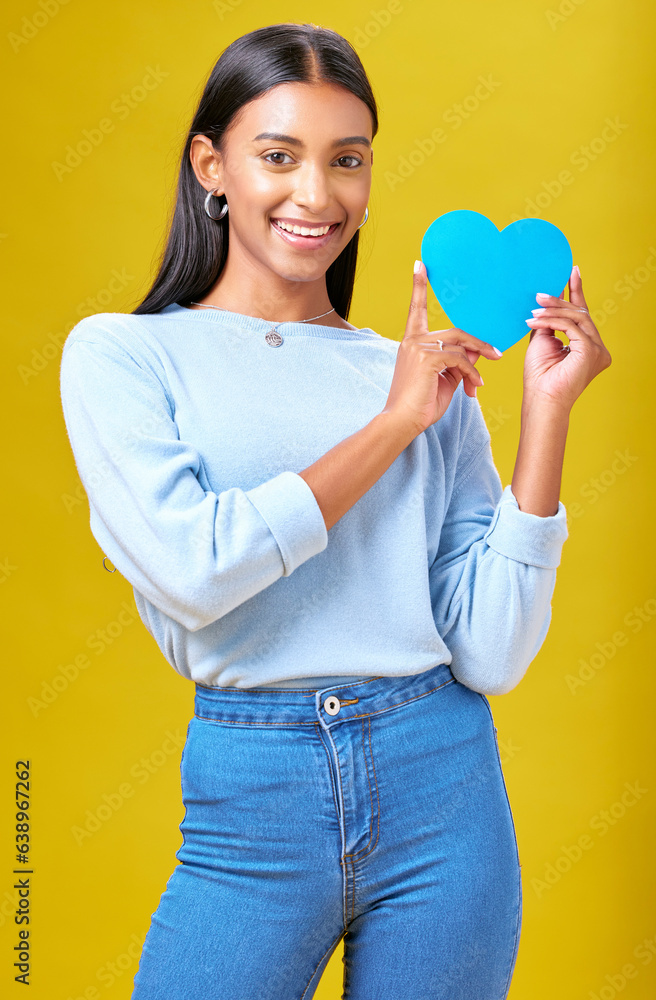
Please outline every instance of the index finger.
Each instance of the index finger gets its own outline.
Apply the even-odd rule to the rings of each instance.
[[[413,286],[404,336],[409,332],[416,333],[428,333],[427,298],[427,274],[425,266],[421,260],[416,260],[413,276]]]

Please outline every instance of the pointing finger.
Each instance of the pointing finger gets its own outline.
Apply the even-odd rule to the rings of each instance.
[[[428,332],[427,299],[427,273],[424,263],[420,261],[415,261],[415,268],[413,276],[413,285],[406,327],[404,335],[408,333],[421,333]]]

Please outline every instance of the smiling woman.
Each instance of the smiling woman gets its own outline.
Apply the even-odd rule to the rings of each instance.
[[[221,275],[209,293],[191,301],[195,307],[209,306],[238,311],[240,303],[249,302],[248,314],[294,322],[332,310],[325,273],[353,239],[365,211],[371,185],[371,151],[372,115],[365,102],[342,86],[321,79],[314,56],[312,60],[310,81],[280,83],[242,108],[236,120],[224,131],[217,151],[210,137],[197,135],[192,138],[189,155],[198,183],[214,194],[224,194],[228,207],[230,251]],[[325,325],[352,328],[336,313]],[[353,130],[353,135],[341,137],[343,130]],[[261,128],[272,124],[275,130]]]
[[[148,294],[132,314],[102,313],[81,319],[66,339],[60,368],[63,411],[97,542],[133,587],[140,617],[170,665],[195,685],[194,709],[182,755],[183,843],[144,942],[132,1000],[310,999],[335,948],[344,939],[344,994],[351,1000],[464,1000],[507,996],[519,941],[522,895],[519,855],[487,694],[504,694],[518,684],[547,635],[556,570],[568,528],[557,490],[569,407],[607,359],[575,276],[573,304],[548,300],[529,344],[521,460],[512,486],[501,487],[477,394],[479,357],[498,360],[494,347],[462,330],[428,330],[426,268],[416,265],[403,341],[348,324],[361,226],[367,219],[378,111],[360,58],[345,38],[316,24],[276,24],[248,33],[227,47],[211,72],[184,145],[175,210],[160,267]],[[567,331],[575,350],[563,353],[550,325]]]
[[[335,32],[309,25],[282,24],[260,29],[234,41],[221,55],[207,82],[182,153],[177,204],[158,275],[134,314],[153,313],[175,301],[191,308],[215,306],[281,322],[300,321],[332,309],[326,325],[353,330],[347,319],[351,302],[359,238],[358,230],[367,214],[373,159],[372,141],[378,129],[377,105],[369,82],[354,49]],[[199,212],[199,200],[210,192],[226,214]]]

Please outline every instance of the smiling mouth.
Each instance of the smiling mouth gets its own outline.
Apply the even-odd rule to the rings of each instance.
[[[301,233],[295,233],[283,228],[276,219],[270,219],[271,225],[285,241],[292,245],[309,247],[314,246],[322,246],[329,242],[335,232],[340,227],[341,223],[332,224],[326,233],[312,236],[309,232],[305,234]],[[317,226],[308,227],[301,228],[314,229],[320,229],[324,227]]]

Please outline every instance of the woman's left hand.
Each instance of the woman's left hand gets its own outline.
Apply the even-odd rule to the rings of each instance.
[[[524,372],[524,392],[527,399],[546,398],[557,403],[568,411],[575,401],[592,379],[611,364],[612,358],[590,316],[582,289],[582,282],[578,268],[573,267],[569,281],[569,301],[553,296],[535,295],[541,309],[533,310],[535,317],[527,322],[532,330],[525,357]],[[554,331],[565,332],[570,344],[565,347]]]

